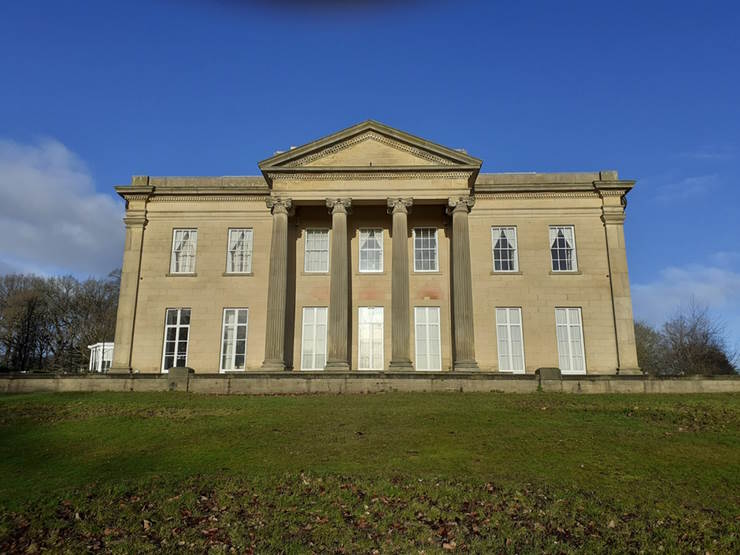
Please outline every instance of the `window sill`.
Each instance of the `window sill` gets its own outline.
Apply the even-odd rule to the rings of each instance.
[[[580,270],[574,271],[554,271],[550,270],[549,274],[552,275],[582,275],[582,273]]]
[[[310,272],[302,271],[301,274],[303,276],[327,276],[329,275],[329,271],[323,272]]]
[[[491,275],[503,276],[510,275],[523,275],[523,272],[519,271],[491,271],[490,274]]]
[[[173,273],[169,272],[164,275],[167,277],[197,277],[198,273]]]
[[[223,275],[225,277],[250,277],[254,275],[253,272],[224,272]]]
[[[440,271],[418,271],[414,270],[411,275],[422,275],[420,276],[427,275],[441,275],[444,273]]]
[[[352,273],[355,276],[359,276],[357,277],[364,276],[384,276],[388,274],[388,273],[384,271],[378,272],[358,272],[360,271]]]

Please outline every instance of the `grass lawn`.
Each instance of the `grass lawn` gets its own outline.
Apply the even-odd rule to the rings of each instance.
[[[740,553],[740,395],[612,396],[469,394],[384,394],[361,396],[216,397],[181,394],[93,393],[0,396],[0,552],[164,552],[450,553],[595,552]]]

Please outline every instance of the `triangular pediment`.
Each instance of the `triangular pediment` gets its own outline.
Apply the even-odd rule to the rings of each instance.
[[[418,170],[465,169],[476,171],[480,168],[481,161],[461,151],[445,147],[406,133],[377,122],[369,120],[321,139],[276,155],[260,163],[263,173],[278,171],[308,172],[327,171],[350,171],[354,169],[366,171],[371,168],[380,170],[407,169],[413,168]]]

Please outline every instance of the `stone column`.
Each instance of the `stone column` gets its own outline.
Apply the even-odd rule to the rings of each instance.
[[[348,337],[349,315],[349,272],[348,249],[347,216],[351,206],[351,199],[330,198],[326,200],[326,205],[330,210],[332,217],[332,230],[330,268],[330,296],[328,314],[328,337],[326,370],[337,371],[349,371]]]
[[[126,228],[124,253],[121,275],[114,344],[114,355],[109,373],[126,373],[132,371],[132,356],[134,328],[141,268],[142,251],[144,232],[147,221],[144,207],[138,210],[130,208],[133,201],[126,199],[129,204],[124,221]]]
[[[412,203],[412,198],[389,198],[387,202],[388,212],[392,214],[392,298],[391,316],[392,348],[391,360],[389,366],[390,370],[404,371],[413,370],[410,355],[410,317],[409,284],[408,235],[407,215]]]
[[[268,283],[267,314],[265,341],[265,358],[262,366],[262,370],[275,371],[285,370],[285,339],[287,288],[288,249],[288,218],[292,210],[292,199],[271,197],[266,200],[267,207],[271,210],[273,217]]]
[[[453,369],[470,371],[479,369],[475,356],[473,306],[472,284],[468,214],[474,203],[474,198],[470,196],[451,197],[448,201],[447,213],[452,215],[452,283],[454,339]]]
[[[624,191],[619,191],[615,193],[602,191],[603,206],[601,219],[604,223],[611,289],[617,353],[617,374],[641,374],[637,358],[633,316],[624,235]]]

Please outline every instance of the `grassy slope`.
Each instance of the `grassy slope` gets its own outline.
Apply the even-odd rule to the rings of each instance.
[[[643,549],[731,551],[738,547],[740,488],[740,396],[598,396],[463,394],[393,394],[366,396],[216,397],[157,394],[40,394],[0,397],[0,523],[0,550],[24,548],[30,544],[111,550],[174,549],[180,544],[199,550],[226,545],[260,552],[290,545],[296,550],[345,551],[473,550],[554,551],[589,548],[618,551]]]

